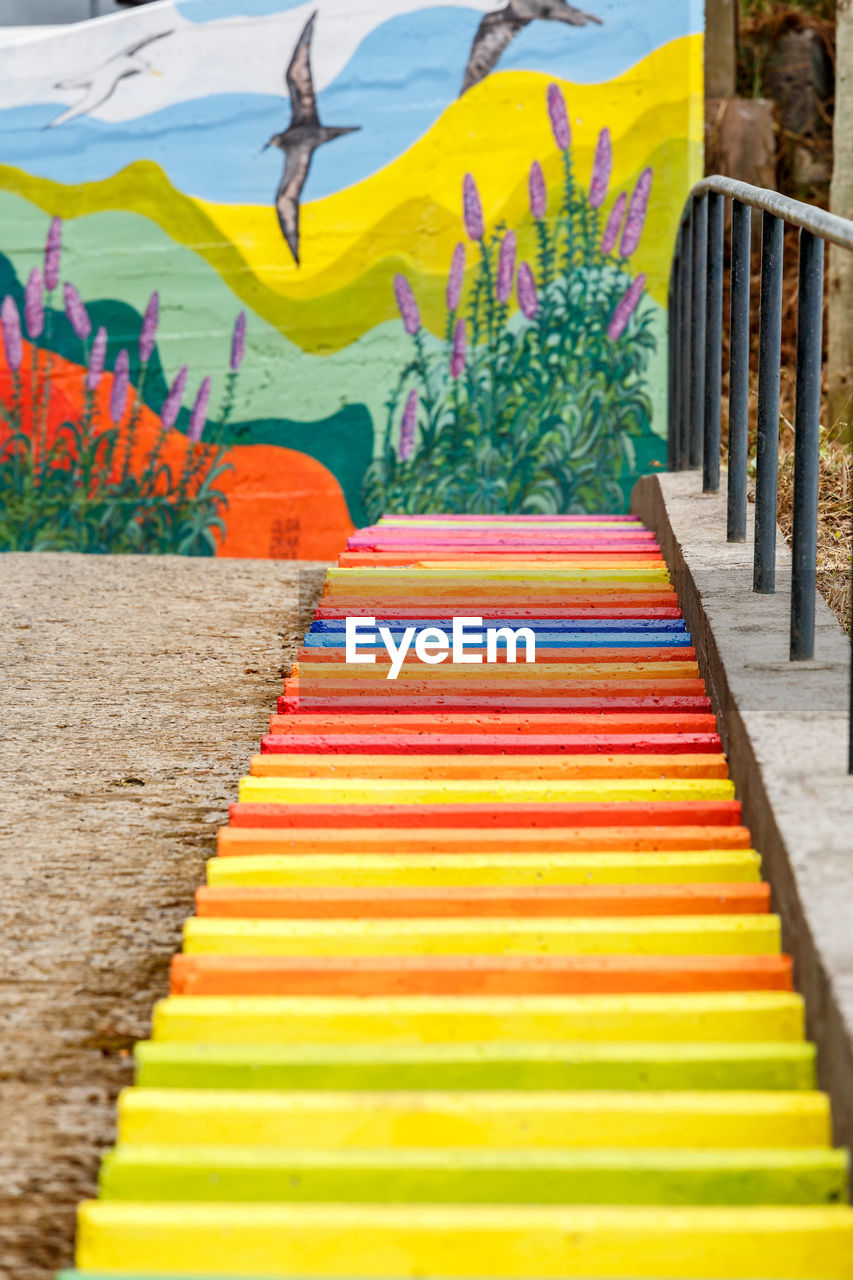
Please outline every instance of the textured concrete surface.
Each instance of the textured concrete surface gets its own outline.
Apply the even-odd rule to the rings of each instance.
[[[737,790],[772,887],[774,906],[782,915],[785,947],[794,955],[797,986],[806,995],[809,1033],[818,1043],[821,1080],[832,1096],[836,1139],[853,1147],[853,778],[846,772],[851,645],[822,599],[818,596],[815,660],[789,663],[790,556],[780,533],[777,542],[777,592],[765,597],[752,592],[752,507],[746,544],[726,543],[725,472],[720,496],[702,495],[700,474],[689,472],[643,478],[633,490],[632,509],[656,531],[669,564],[717,713]]]
[[[116,1091],[131,1080],[130,1046],[148,1031],[151,1006],[167,989],[167,968],[225,813],[281,689],[282,665],[293,656],[300,628],[304,631],[323,571],[282,561],[192,560],[170,557],[89,557],[47,554],[0,556],[0,658],[5,728],[0,753],[0,1112],[0,1276],[5,1280],[45,1280],[71,1260],[75,1204],[94,1190],[100,1151],[112,1142]]]

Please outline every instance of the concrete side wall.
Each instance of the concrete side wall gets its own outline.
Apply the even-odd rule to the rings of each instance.
[[[693,472],[644,477],[633,489],[631,507],[657,534],[671,572],[714,705],[739,798],[772,887],[774,908],[782,916],[784,947],[794,955],[797,987],[806,998],[808,1033],[818,1044],[820,1080],[832,1099],[835,1139],[840,1144],[853,1147],[853,778],[846,773],[850,664],[850,644],[822,599],[818,597],[816,659],[793,664],[788,661],[791,558],[779,534],[777,558],[777,594],[763,597],[752,593],[752,517],[745,545],[726,543],[725,475],[721,496],[702,495],[700,478]]]

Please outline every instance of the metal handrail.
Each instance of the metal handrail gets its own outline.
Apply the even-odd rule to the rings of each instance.
[[[781,194],[715,174],[694,185],[681,213],[669,282],[669,358],[668,465],[671,470],[702,467],[703,493],[719,492],[720,470],[725,200],[731,199],[729,414],[727,540],[734,543],[746,541],[752,208],[762,213],[753,591],[764,594],[774,593],[778,480],[784,222],[800,228],[799,241],[790,656],[792,661],[814,658],[821,380],[823,348],[823,282],[825,241],[853,252],[853,222]],[[853,775],[853,668],[851,672],[848,771]]]

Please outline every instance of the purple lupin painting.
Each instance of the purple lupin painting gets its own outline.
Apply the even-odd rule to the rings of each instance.
[[[547,177],[541,161],[534,157],[523,175],[512,175],[526,197],[526,209],[518,226],[487,222],[481,187],[473,170],[464,174],[458,212],[465,235],[451,252],[445,289],[444,345],[431,344],[419,300],[409,277],[398,272],[393,283],[397,311],[414,350],[389,401],[383,452],[368,469],[363,496],[371,519],[386,511],[601,511],[623,506],[622,479],[634,462],[636,439],[649,436],[652,408],[645,374],[656,347],[645,271],[631,272],[628,261],[641,245],[654,177],[648,166],[632,182],[630,191],[611,192],[616,157],[610,127],[597,130],[587,176],[582,178],[574,147],[571,112],[562,88],[553,82],[546,89],[542,113],[558,150],[562,175]]]

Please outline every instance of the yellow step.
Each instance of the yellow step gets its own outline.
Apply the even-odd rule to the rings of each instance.
[[[189,954],[279,955],[301,956],[488,955],[642,955],[779,954],[782,930],[777,915],[737,915],[697,916],[506,918],[500,917],[384,919],[272,919],[190,918],[184,926],[184,951]]]
[[[442,1280],[518,1279],[549,1280],[583,1277],[605,1280],[695,1277],[710,1280],[853,1280],[853,1211],[848,1207],[672,1208],[651,1210],[647,1207],[433,1206],[157,1204],[89,1201],[80,1207],[76,1262],[81,1269],[153,1274],[202,1273],[211,1276],[285,1276],[300,1279],[357,1277],[396,1280],[409,1275]]]
[[[118,1136],[121,1144],[234,1144],[297,1148],[450,1147],[536,1148],[613,1147],[700,1148],[820,1147],[830,1143],[830,1114],[827,1096],[815,1091],[675,1091],[660,1093],[633,1091],[558,1092],[446,1091],[429,1092],[193,1090],[130,1088],[121,1092],[118,1110]]]
[[[169,996],[154,1007],[152,1039],[225,1044],[349,1044],[367,1041],[405,1044],[461,1042],[569,1041],[801,1041],[804,1033],[803,999],[794,992],[751,992],[691,995],[469,997],[465,996],[340,997],[264,996],[253,997]]]
[[[453,779],[414,781],[399,779],[349,779],[306,778],[290,779],[243,777],[239,784],[239,800],[245,803],[338,804],[388,804],[409,805],[447,803],[461,804],[540,803],[595,803],[669,801],[724,801],[734,799],[734,783],[724,779],[594,780],[584,782],[518,780],[510,779],[492,783]]]
[[[207,880],[210,885],[261,885],[361,887],[428,886],[503,886],[596,884],[638,884],[758,882],[761,872],[760,856],[752,849],[672,852],[545,854],[379,854],[366,853],[336,854],[266,854],[213,858],[207,862]]]

